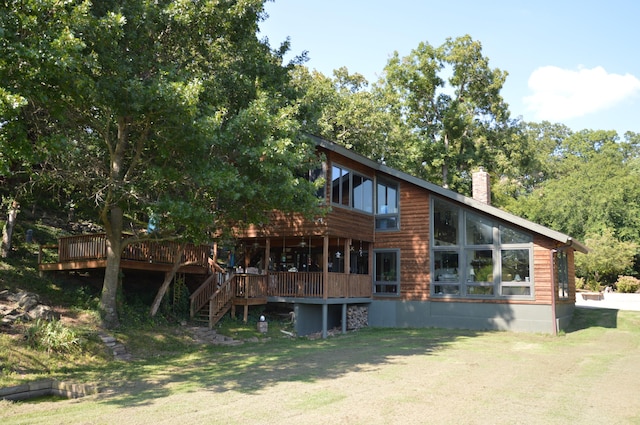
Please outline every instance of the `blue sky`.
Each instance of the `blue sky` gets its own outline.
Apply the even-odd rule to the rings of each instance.
[[[502,94],[515,118],[519,116],[526,121],[547,121],[564,123],[572,129],[617,130],[620,136],[627,131],[640,132],[640,2],[633,0],[583,1],[465,0],[416,1],[342,0],[276,0],[266,4],[268,19],[260,25],[260,37],[267,37],[273,48],[290,36],[292,56],[307,50],[310,59],[305,65],[331,77],[333,69],[345,66],[352,73],[361,73],[372,83],[380,77],[389,58],[395,50],[402,56],[407,55],[423,41],[439,47],[449,36],[453,38],[467,34],[482,43],[484,55],[488,57],[490,66],[509,72]]]

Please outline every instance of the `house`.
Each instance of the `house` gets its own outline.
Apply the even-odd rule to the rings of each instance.
[[[192,318],[204,311],[210,327],[230,310],[233,316],[237,307],[243,307],[245,322],[250,305],[282,306],[294,313],[296,334],[305,335],[338,327],[344,332],[362,325],[349,323],[352,316],[363,317],[368,326],[389,327],[432,327],[523,331],[555,333],[568,325],[575,307],[574,252],[587,253],[587,248],[569,236],[521,218],[491,206],[488,173],[481,171],[473,175],[474,198],[467,197],[373,161],[326,140],[312,137],[324,160],[322,168],[313,173],[313,178],[324,177],[326,184],[319,197],[327,213],[310,220],[298,214],[272,213],[268,223],[238,231],[234,257],[230,259],[236,271],[228,274],[215,271],[217,246],[189,246],[183,254],[186,265],[179,271],[199,280],[190,297]],[[106,260],[105,235],[83,235],[59,239],[57,263],[40,264],[40,270],[73,270],[104,267]],[[132,270],[169,272],[173,263],[170,247],[149,240],[126,245],[120,267]]]
[[[297,334],[303,335],[337,326],[346,331],[347,314],[352,307],[366,307],[369,326],[392,327],[434,327],[505,330],[554,333],[566,327],[572,316],[575,305],[574,251],[587,253],[587,248],[569,236],[490,206],[489,174],[481,171],[473,175],[475,200],[373,161],[328,141],[313,136],[318,151],[326,158],[322,171],[327,183],[321,197],[329,208],[325,216],[306,221],[302,216],[275,213],[268,225],[252,227],[237,236],[246,260],[243,266],[267,276],[267,302],[290,305],[295,313]]]

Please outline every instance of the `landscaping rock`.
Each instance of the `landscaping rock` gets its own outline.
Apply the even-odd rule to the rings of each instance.
[[[17,321],[21,321],[26,322],[40,319],[49,321],[59,319],[59,315],[55,313],[51,307],[41,303],[39,296],[36,294],[23,291],[16,293],[12,293],[4,289],[0,294],[0,323],[5,326],[10,325]]]

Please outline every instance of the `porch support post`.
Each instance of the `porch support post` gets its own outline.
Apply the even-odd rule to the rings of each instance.
[[[330,259],[329,258],[329,237],[325,235],[323,238],[323,299],[327,300],[328,298],[329,271],[328,267]]]
[[[347,305],[348,304],[344,303],[342,305],[342,333],[345,334],[346,334],[347,330]]]
[[[351,253],[350,249],[352,245],[352,239],[350,238],[345,240],[345,245],[343,249],[344,255],[344,264],[345,268],[344,269],[344,273],[349,274],[351,270],[350,262],[351,254]]]
[[[322,339],[326,339],[328,335],[327,327],[328,329],[328,304],[324,303],[323,305],[322,303]]]
[[[270,269],[271,264],[270,263],[271,256],[270,253],[270,238],[267,238],[266,241],[265,254],[265,258],[263,263],[264,265],[264,270],[263,274],[267,274]]]

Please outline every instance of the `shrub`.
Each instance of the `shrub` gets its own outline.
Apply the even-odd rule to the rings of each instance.
[[[49,352],[64,353],[70,353],[80,350],[80,339],[73,330],[66,327],[60,322],[56,320],[49,321],[38,319],[31,326],[27,327],[25,336],[28,343],[32,348]]]
[[[576,285],[576,289],[585,289],[586,287],[586,283],[584,278],[582,277],[576,277],[575,281]]]
[[[616,283],[616,287],[619,292],[626,293],[635,293],[639,291],[640,287],[640,280],[634,277],[630,276],[618,276],[618,279]]]

